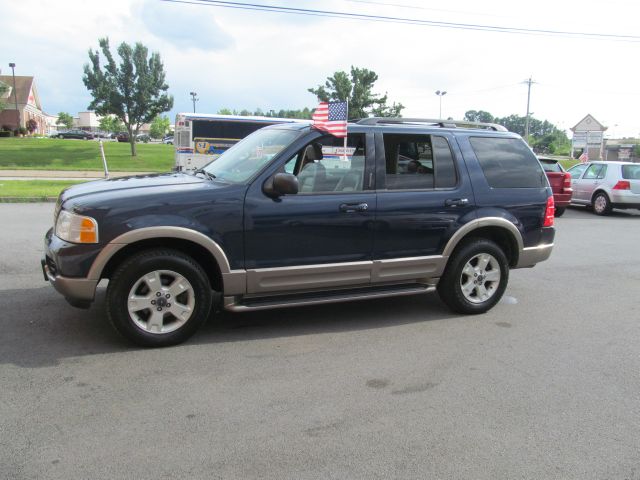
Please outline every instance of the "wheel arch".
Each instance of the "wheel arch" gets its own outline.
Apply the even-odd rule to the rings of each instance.
[[[116,238],[106,245],[94,262],[89,273],[89,278],[97,280],[110,277],[123,260],[140,251],[152,248],[169,248],[177,250],[190,256],[203,267],[206,273],[213,289],[219,291],[224,291],[224,274],[230,273],[230,267],[226,256],[220,246],[208,237],[201,233],[181,227],[149,227],[128,232]]]
[[[519,256],[523,249],[523,241],[520,232],[513,223],[503,218],[496,217],[473,220],[462,227],[454,234],[445,247],[443,255],[446,257],[450,257],[461,243],[470,238],[485,238],[490,240],[497,244],[504,252],[510,267],[514,267],[518,264]]]
[[[599,188],[595,190],[594,191],[590,200],[590,204],[593,205],[595,198],[599,193],[604,193],[609,201],[610,203],[611,201],[611,195],[603,188]]]

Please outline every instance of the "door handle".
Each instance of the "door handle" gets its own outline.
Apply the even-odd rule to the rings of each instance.
[[[363,203],[351,204],[344,203],[339,206],[339,208],[340,212],[347,213],[364,212],[368,210],[368,205],[367,203]]]
[[[461,198],[457,199],[449,199],[445,200],[445,206],[449,207],[452,206],[464,206],[468,204],[469,203],[467,198]]]

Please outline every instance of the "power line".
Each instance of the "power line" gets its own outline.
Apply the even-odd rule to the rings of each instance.
[[[407,24],[455,29],[482,31],[501,33],[550,36],[560,36],[572,38],[607,40],[636,43],[640,41],[640,36],[568,31],[539,29],[530,29],[515,27],[505,27],[490,25],[436,21],[398,17],[354,13],[324,10],[298,8],[240,2],[211,0],[160,0],[165,2],[206,6],[244,10],[263,11],[288,14],[348,19],[366,21]]]

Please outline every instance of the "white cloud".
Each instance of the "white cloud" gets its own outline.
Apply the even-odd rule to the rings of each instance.
[[[635,113],[640,95],[637,89],[637,43],[469,31],[410,25],[288,15],[161,2],[157,0],[117,0],[108,2],[26,0],[5,4],[0,22],[1,66],[6,73],[6,63],[16,61],[17,73],[35,75],[45,109],[55,112],[84,110],[90,101],[81,79],[88,48],[97,46],[98,37],[109,36],[113,47],[122,41],[140,41],[162,55],[175,103],[174,112],[191,110],[189,91],[197,91],[201,99],[198,110],[212,112],[222,107],[275,109],[313,107],[316,99],[306,91],[337,70],[348,70],[351,65],[369,68],[379,73],[376,91],[406,105],[405,116],[438,116],[438,100],[435,89],[449,92],[442,100],[443,116],[461,118],[468,109],[483,109],[499,116],[526,113],[526,86],[520,83],[531,75],[536,82],[531,91],[531,108],[536,118],[547,119],[567,130],[589,112],[620,135],[640,135],[640,124]],[[465,23],[636,35],[635,20],[640,12],[637,2],[610,0],[606,5],[590,0],[579,3],[541,0],[536,4],[499,0],[484,5],[468,0],[457,0],[436,8],[417,0],[379,0],[387,5],[342,0],[293,2],[266,0],[270,4]]]

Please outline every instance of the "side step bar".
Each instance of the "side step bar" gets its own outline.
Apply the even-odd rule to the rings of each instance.
[[[294,295],[286,295],[262,297],[251,297],[253,298],[229,296],[224,297],[224,310],[239,312],[261,310],[323,304],[362,300],[398,296],[413,295],[435,291],[435,285],[413,284],[407,284],[361,288],[355,289],[305,293]]]

